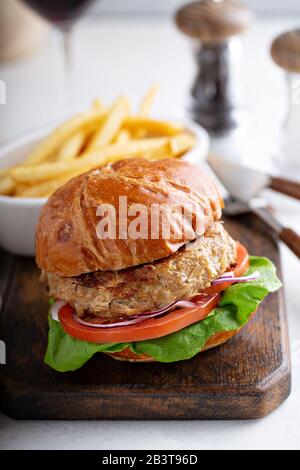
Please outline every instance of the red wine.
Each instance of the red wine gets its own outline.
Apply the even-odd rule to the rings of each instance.
[[[53,23],[61,23],[70,22],[75,20],[80,17],[84,10],[92,0],[22,0],[38,13],[49,21]]]

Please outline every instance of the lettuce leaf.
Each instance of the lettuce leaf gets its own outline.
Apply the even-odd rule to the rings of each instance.
[[[59,322],[52,319],[50,314],[48,320],[49,324],[48,345],[44,361],[47,364],[54,369],[60,372],[73,371],[81,367],[97,352],[119,352],[129,346],[129,343],[122,343],[96,344],[76,339],[65,333]]]
[[[119,352],[129,347],[136,354],[148,354],[158,361],[166,363],[189,359],[197,354],[202,349],[209,338],[219,332],[237,330],[247,323],[251,314],[255,311],[260,303],[270,292],[274,292],[281,287],[281,283],[277,277],[275,266],[267,258],[252,256],[250,260],[250,268],[247,274],[257,271],[261,274],[258,280],[245,283],[236,284],[226,289],[223,294],[219,306],[213,310],[209,317],[199,322],[189,326],[178,332],[160,338],[130,343],[118,343],[96,344],[78,340],[65,333],[59,322],[55,321],[49,315],[49,327],[48,346],[45,358],[46,364],[60,372],[73,371],[81,367],[97,352]]]

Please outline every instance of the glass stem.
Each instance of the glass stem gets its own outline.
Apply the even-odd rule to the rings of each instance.
[[[71,46],[72,32],[70,26],[65,26],[61,31],[62,38],[63,70],[63,107],[64,107],[63,111],[64,115],[70,114],[72,110],[72,81],[71,77],[72,73],[71,68]]]

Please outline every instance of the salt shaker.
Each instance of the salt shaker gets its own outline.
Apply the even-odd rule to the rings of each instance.
[[[285,70],[288,102],[287,116],[285,117],[282,136],[281,154],[278,160],[279,166],[282,171],[288,175],[300,178],[300,29],[290,31],[286,32],[277,37],[273,42],[271,48],[271,55],[275,63]]]
[[[198,72],[191,92],[192,96],[191,113],[194,120],[200,123],[209,131],[218,133],[236,128],[241,122],[243,103],[241,89],[240,69],[241,49],[241,42],[238,36],[248,28],[253,18],[252,11],[246,6],[235,0],[202,0],[184,6],[177,11],[175,19],[178,27],[183,33],[195,40],[196,52],[195,56],[198,68]]]

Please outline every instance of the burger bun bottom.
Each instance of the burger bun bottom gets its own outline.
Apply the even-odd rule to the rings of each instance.
[[[111,353],[104,353],[107,354],[116,360],[120,361],[135,362],[158,362],[155,359],[145,354],[138,355],[133,352],[128,348],[124,350],[119,352]],[[234,336],[239,333],[242,328],[232,331],[224,331],[217,333],[207,340],[203,348],[199,352],[207,351],[205,350],[211,349],[227,342]],[[252,317],[255,312],[250,316]]]

